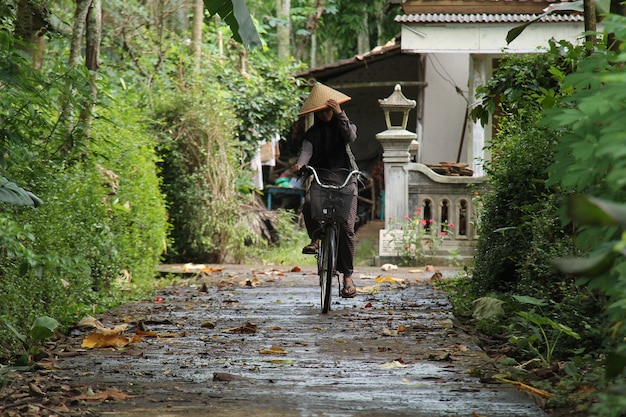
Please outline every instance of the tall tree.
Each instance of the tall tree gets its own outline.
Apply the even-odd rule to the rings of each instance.
[[[192,47],[196,72],[198,74],[201,68],[202,56],[202,32],[204,16],[204,4],[203,0],[194,0],[193,26],[192,27]]]
[[[276,0],[276,9],[278,21],[277,32],[277,48],[278,56],[281,60],[291,55],[291,16],[291,0]]]

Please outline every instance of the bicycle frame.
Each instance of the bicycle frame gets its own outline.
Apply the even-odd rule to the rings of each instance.
[[[339,275],[336,270],[338,249],[339,229],[339,225],[332,212],[328,217],[320,220],[322,235],[317,255],[318,273],[320,279],[321,295],[321,310],[324,315],[330,310],[332,280],[335,276],[339,281]],[[304,166],[301,171],[311,173],[317,185],[322,188],[334,190],[339,190],[345,187],[350,181],[353,176],[361,176],[360,171],[356,170],[350,171],[342,185],[326,184],[321,182],[317,173],[313,167],[308,166]],[[340,292],[340,287],[338,284],[338,289]]]

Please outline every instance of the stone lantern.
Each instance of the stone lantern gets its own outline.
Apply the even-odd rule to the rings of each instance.
[[[417,134],[406,130],[410,110],[416,107],[416,101],[408,99],[402,94],[401,86],[397,83],[392,94],[387,99],[379,99],[379,103],[384,112],[387,130],[376,134],[376,138],[381,144],[383,148],[383,157],[385,181],[385,195],[384,199],[385,215],[385,229],[389,229],[389,219],[398,220],[409,214],[408,205],[408,165],[411,161],[409,149],[413,141],[417,138]]]
[[[402,93],[400,84],[395,84],[394,91],[388,98],[378,100],[381,108],[382,108],[385,116],[386,125],[388,130],[399,130],[397,129],[405,130],[408,122],[409,111],[416,106],[416,101],[408,99]],[[392,123],[392,114],[402,114],[402,120],[399,126]]]

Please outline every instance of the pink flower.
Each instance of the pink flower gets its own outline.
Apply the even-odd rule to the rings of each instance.
[[[406,245],[405,244],[404,249],[409,249],[409,247],[410,246]]]
[[[452,224],[451,222],[448,226],[451,228],[455,227],[454,226],[453,222]]]
[[[442,236],[446,236],[446,232],[440,232],[441,237]]]
[[[406,215],[404,217],[405,220],[410,220],[410,216]]]
[[[434,223],[434,219],[430,218],[432,219],[429,219],[429,223],[431,224]]]
[[[425,220],[420,220],[420,223],[425,226],[426,224],[427,226],[427,221]]]

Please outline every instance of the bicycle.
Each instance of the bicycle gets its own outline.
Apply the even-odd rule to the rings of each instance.
[[[346,188],[352,177],[361,175],[361,171],[355,170],[351,171],[341,185],[322,183],[315,168],[307,165],[302,168],[302,172],[312,174],[314,180],[310,188],[311,217],[320,223],[320,230],[318,235],[320,242],[316,256],[321,290],[321,312],[325,315],[330,309],[332,280],[334,276],[338,279],[339,296],[341,293],[341,286],[339,282],[339,274],[336,269],[338,245],[338,231],[340,222],[346,222],[350,214],[351,205],[354,198],[354,190]]]

